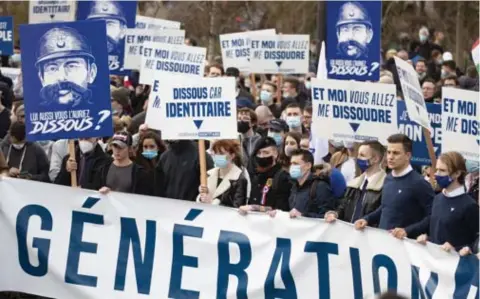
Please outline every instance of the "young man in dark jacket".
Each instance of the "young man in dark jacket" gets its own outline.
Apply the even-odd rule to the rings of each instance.
[[[112,137],[111,144],[113,152],[113,161],[104,165],[100,170],[96,180],[100,193],[105,194],[110,191],[114,191],[145,195],[153,195],[153,175],[149,175],[144,168],[134,163],[130,158],[132,143],[132,136],[125,132],[119,132]]]
[[[332,222],[337,218],[341,220],[353,223],[357,220],[374,211],[381,205],[381,197],[384,181],[386,177],[386,173],[381,167],[385,150],[382,144],[377,141],[367,141],[362,143],[358,150],[357,164],[362,172],[361,175],[348,182],[345,195],[336,211],[331,211],[326,214],[325,219],[328,222]]]
[[[288,173],[283,170],[281,165],[277,163],[278,154],[277,145],[274,139],[270,137],[262,137],[256,144],[252,157],[255,167],[250,174],[252,187],[250,199],[246,206],[240,207],[240,213],[244,214],[250,211],[259,211],[266,212],[272,210],[278,210],[289,211],[288,199],[290,194],[291,186]]]
[[[289,199],[290,217],[295,218],[301,216],[313,218],[322,218],[326,212],[336,208],[336,200],[333,194],[330,186],[328,177],[317,177],[312,173],[312,169],[314,161],[313,155],[309,151],[302,149],[298,149],[293,152],[291,157],[290,176],[294,181]]]
[[[80,188],[97,190],[96,186],[99,183],[94,181],[98,175],[98,171],[106,164],[111,162],[111,158],[106,154],[98,143],[98,138],[83,138],[76,143],[75,160],[71,159],[69,154],[62,160],[62,164],[59,173],[55,179],[54,183],[60,185],[71,186],[71,172],[76,171],[77,177],[77,183]]]

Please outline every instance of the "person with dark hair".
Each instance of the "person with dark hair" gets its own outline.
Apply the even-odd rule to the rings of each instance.
[[[422,87],[422,92],[424,97],[424,101],[427,103],[433,103],[434,101],[434,97],[436,89],[436,85],[434,80],[430,78],[426,78],[423,82]]]
[[[304,130],[309,134],[311,133],[312,115],[312,105],[308,105],[304,108],[303,113],[303,118],[302,122]]]
[[[147,131],[144,133],[140,134],[140,137],[136,154],[136,158],[135,162],[143,167],[148,173],[153,173],[159,160],[162,153],[166,151],[166,147],[158,134],[152,131]]]
[[[67,186],[71,186],[71,174],[74,170],[77,175],[77,184],[82,188],[86,189],[99,190],[95,180],[97,178],[99,169],[104,165],[110,162],[111,158],[104,151],[98,142],[99,138],[80,138],[75,147],[75,160],[72,159],[68,153],[62,160],[60,170],[54,181],[55,184]]]
[[[272,82],[268,81],[264,81],[262,85],[261,84],[260,96],[259,94],[260,102],[261,104],[268,107],[275,118],[280,118],[282,111],[282,104],[276,101],[277,93],[277,85]]]
[[[442,79],[442,85],[443,87],[447,87],[458,88],[459,86],[459,82],[456,75],[449,75]]]
[[[214,64],[209,66],[208,73],[207,77],[213,78],[218,77],[222,77],[224,74],[224,70],[222,65],[218,64]]]
[[[328,176],[315,176],[312,171],[314,160],[313,156],[308,150],[298,149],[291,154],[291,163],[289,171],[290,176],[294,182],[291,191],[289,199],[290,217],[295,218],[302,216],[312,218],[322,218],[326,212],[335,208],[335,198],[332,193]],[[275,216],[275,212],[271,212],[271,216]]]
[[[48,174],[49,170],[49,165],[48,158],[42,148],[35,143],[29,142],[26,141],[26,128],[23,122],[19,121],[12,123],[9,132],[9,142],[2,145],[1,149],[5,157],[9,169],[8,173],[10,177],[13,177],[45,182],[49,182]]]
[[[380,206],[382,189],[386,177],[386,173],[381,167],[385,151],[384,146],[377,141],[366,141],[361,144],[358,151],[357,164],[362,172],[361,175],[348,182],[347,189],[345,195],[336,211],[328,212],[325,218],[327,222],[333,222],[336,218],[352,223],[366,215],[374,211]]]
[[[289,132],[285,134],[285,135],[282,142],[282,146],[280,149],[280,154],[278,159],[278,163],[281,164],[284,170],[289,171],[290,165],[290,159],[294,151],[300,148],[300,143],[301,135],[295,132]]]
[[[274,139],[279,149],[282,145],[282,142],[285,135],[289,130],[289,128],[286,122],[282,119],[273,119],[269,121],[268,137],[270,137]]]
[[[249,173],[252,187],[250,199],[245,206],[240,207],[240,213],[244,214],[250,211],[261,211],[265,212],[271,210],[277,210],[289,211],[289,205],[288,200],[290,193],[291,185],[288,173],[282,169],[281,165],[277,163],[278,153],[277,145],[274,139],[270,137],[262,137],[256,145],[252,156],[253,168],[249,169]]]
[[[386,292],[386,293],[381,294],[379,298],[377,299],[407,299],[406,297],[398,295],[398,294],[390,292]]]
[[[424,58],[420,57],[415,64],[415,69],[417,73],[420,84],[421,85],[423,84],[423,80],[427,77],[427,62]]]
[[[253,128],[257,121],[257,117],[256,113],[252,110],[248,108],[242,108],[237,110],[237,130],[240,135],[241,145],[241,158],[243,162],[243,165],[248,165],[251,156],[255,147],[256,142],[261,139],[261,135],[255,132]]]
[[[442,154],[437,161],[435,178],[437,183],[442,190],[434,199],[428,230],[428,234],[423,234],[417,238],[417,242],[425,245],[427,240],[439,245],[446,251],[455,250],[457,251],[468,245],[472,248],[479,232],[479,205],[466,193],[465,186],[465,178],[467,173],[465,160],[459,152],[448,152]]]
[[[304,93],[300,91],[300,83],[298,79],[294,77],[287,77],[283,80],[282,95],[283,98],[282,103],[282,110],[284,110],[289,104],[293,103],[297,103],[300,107],[302,109],[307,105],[308,101],[308,96]]]
[[[456,70],[456,64],[454,60],[447,60],[449,61],[445,61],[442,63],[441,72],[441,79],[443,79],[450,75],[457,75]]]
[[[302,109],[299,104],[295,103],[291,103],[285,108],[285,112],[286,120],[290,132],[296,132],[300,134],[306,133],[306,131],[302,124],[303,122],[303,113]]]
[[[213,158],[215,167],[207,172],[208,177],[207,186],[200,186],[199,189],[200,194],[196,197],[198,202],[237,208],[246,204],[250,195],[251,187],[248,172],[243,168],[241,158],[240,144],[235,140],[219,140],[213,143],[212,149],[214,153]]]
[[[149,174],[143,167],[133,162],[130,157],[132,149],[132,136],[126,132],[119,132],[112,137],[110,143],[113,153],[113,161],[111,160],[102,167],[99,171],[95,181],[100,193],[105,194],[111,191],[123,192],[128,193],[146,195],[153,195],[153,175]]]
[[[368,225],[373,226],[378,224],[378,228],[390,231],[393,236],[400,239],[407,237],[411,238],[415,238],[427,229],[430,218],[432,203],[433,198],[435,194],[431,186],[423,177],[420,173],[414,171],[410,163],[413,148],[412,141],[408,136],[401,134],[393,134],[387,140],[387,165],[392,171],[385,180],[381,195],[382,199],[381,205],[374,211],[355,221],[355,228],[361,230]]]
[[[0,140],[4,138],[7,134],[11,124],[10,112],[11,113],[9,109],[7,109],[0,101]]]

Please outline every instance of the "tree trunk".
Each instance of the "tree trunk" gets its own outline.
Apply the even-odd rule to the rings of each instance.
[[[455,63],[456,61],[458,68],[462,68],[464,63],[463,58],[463,53],[462,49],[464,49],[463,44],[464,46],[464,39],[462,38],[462,34],[464,30],[463,21],[463,1],[458,1],[457,4],[456,22],[455,45]]]
[[[217,1],[211,1],[213,2],[209,2],[211,6],[210,15],[209,33],[208,42],[208,46],[207,50],[208,56],[208,60],[211,64],[213,62],[215,55],[215,48],[217,32],[216,31],[217,27],[216,26],[217,12],[218,8],[217,5]]]

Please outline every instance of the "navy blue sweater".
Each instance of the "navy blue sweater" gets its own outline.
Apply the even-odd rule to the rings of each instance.
[[[396,228],[404,228],[409,238],[415,238],[422,233],[428,230],[432,205],[432,201],[435,195],[431,185],[418,173],[412,170],[406,175],[399,177],[395,177],[390,174],[386,177],[382,191],[382,203],[378,209],[364,217],[370,226],[378,224],[378,228],[389,230]]]
[[[434,243],[441,245],[448,242],[458,250],[465,246],[472,246],[476,239],[479,232],[479,207],[471,197],[466,193],[453,197],[446,197],[443,193],[439,193],[434,199],[430,221],[429,234],[429,240]]]

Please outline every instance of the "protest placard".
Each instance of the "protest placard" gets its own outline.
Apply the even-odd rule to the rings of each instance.
[[[320,80],[312,77],[312,136],[354,142],[361,142],[367,140],[377,140],[383,144],[386,144],[386,140],[393,132],[397,131],[397,109],[396,90],[395,85],[391,84],[371,83],[365,83],[352,81],[330,80]]]
[[[137,0],[121,1],[95,1],[90,0],[86,1],[79,1],[78,5],[77,20],[105,20],[107,31],[107,41],[109,69],[111,74],[120,75],[125,75],[128,73],[124,68],[124,60],[125,40],[126,28],[135,28],[135,19],[137,8]]]
[[[412,164],[419,165],[431,165],[432,163],[429,155],[425,138],[422,131],[422,127],[416,123],[410,120],[406,106],[405,101],[397,101],[398,123],[399,132],[408,136],[413,142],[413,151],[411,161]],[[426,105],[432,129],[431,137],[435,154],[437,157],[442,151],[441,142],[442,144],[442,132],[441,128],[442,118],[441,105],[430,103]]]
[[[108,70],[108,60],[106,42],[106,32],[105,21],[80,21],[67,23],[49,23],[20,26],[20,35],[22,42],[22,47],[30,51],[22,51],[22,68],[24,89],[25,117],[28,141],[66,139],[111,136],[113,132],[111,116],[110,89]]]
[[[181,25],[181,23],[180,22],[162,19],[143,16],[137,15],[136,18],[136,23],[135,28],[140,29],[156,30],[165,29],[180,29]]]
[[[443,87],[442,92],[442,152],[453,151],[459,151],[467,160],[479,161],[480,157],[479,151],[480,147],[480,103],[479,92]]]
[[[309,61],[310,39],[309,35],[285,35],[255,35],[251,36],[250,67],[250,72],[262,74],[266,73],[271,74],[283,73],[284,74],[304,74],[308,73]]]
[[[39,1],[33,0],[29,2],[29,24],[39,23],[66,22],[75,21],[76,1],[67,0],[49,1]]]
[[[394,57],[395,62],[401,86],[404,99],[410,119],[425,128],[430,129],[430,122],[422,91],[417,74],[412,65],[397,57]]]
[[[234,139],[238,138],[235,93],[235,78],[231,77],[215,78],[192,78],[185,80],[154,80],[149,98],[146,120],[146,124],[151,128],[161,130],[163,139]]]
[[[327,30],[326,51],[328,74],[328,78],[335,79],[366,81],[378,81],[380,72],[380,61],[381,37],[382,1],[326,1],[326,7],[327,11],[326,18]]]
[[[0,232],[0,263],[0,291],[18,291],[54,298],[82,299],[201,298],[333,298],[337,299],[372,298],[387,290],[407,298],[458,299],[478,298],[479,259],[475,256],[461,257],[455,253],[446,252],[434,244],[421,245],[410,239],[397,240],[387,231],[373,228],[357,231],[349,224],[338,220],[333,224],[326,223],[321,219],[290,219],[288,213],[278,211],[274,219],[260,212],[242,216],[234,209],[171,199],[113,192],[103,196],[94,191],[10,178],[0,180]]]
[[[13,27],[13,17],[9,16],[5,16],[7,17],[0,17],[0,55],[5,56],[12,55],[13,53],[14,34]]]
[[[163,30],[128,29],[126,30],[124,68],[138,70],[141,68],[141,64],[143,52],[143,45],[145,42],[164,43],[182,45],[184,44],[185,32],[184,30],[167,29]]]
[[[230,67],[238,68],[240,72],[249,72],[250,62],[251,36],[258,35],[276,35],[275,29],[266,29],[264,30],[260,30],[240,32],[228,34],[224,34],[219,36],[222,55],[222,60],[224,68],[226,69]]]
[[[140,69],[140,83],[151,85],[156,76],[162,75],[180,75],[183,77],[203,77],[204,73],[206,54],[206,48],[181,45],[175,45],[150,42],[144,42],[143,47],[143,52],[142,61]]]

